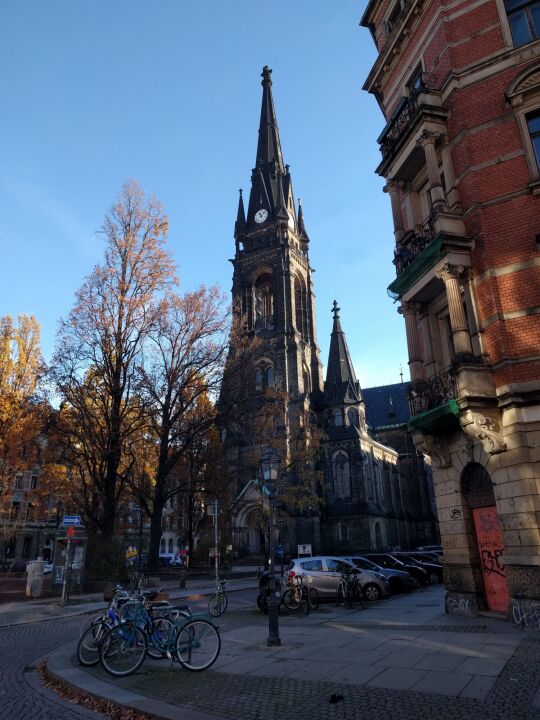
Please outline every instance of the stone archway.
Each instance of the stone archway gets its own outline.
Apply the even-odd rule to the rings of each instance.
[[[477,462],[470,462],[464,468],[461,475],[462,492],[471,513],[488,609],[501,612],[507,613],[510,601],[503,558],[504,552],[504,545],[499,520],[491,477],[485,468]]]
[[[240,557],[251,556],[259,556],[264,554],[264,537],[261,527],[261,519],[262,509],[260,500],[257,502],[250,502],[243,504],[233,519],[232,527],[233,541],[233,547],[235,555]]]

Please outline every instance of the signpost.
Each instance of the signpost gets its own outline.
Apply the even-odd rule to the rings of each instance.
[[[76,533],[74,525],[76,524],[80,524],[80,518],[77,516],[66,516],[69,517],[78,518],[79,523],[73,523],[68,527],[66,532],[67,542],[65,562],[64,571],[61,604],[63,605],[67,604],[69,588],[70,562],[70,557],[71,541],[75,536]]]
[[[82,524],[81,517],[78,515],[65,515],[62,520],[62,525],[65,526],[78,526]]]
[[[312,548],[311,544],[302,544],[297,546],[298,553],[298,557],[312,556]]]

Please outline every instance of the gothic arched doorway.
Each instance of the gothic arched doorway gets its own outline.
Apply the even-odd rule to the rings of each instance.
[[[463,470],[461,478],[463,495],[471,511],[487,603],[489,609],[507,613],[509,604],[509,595],[503,559],[504,547],[491,477],[484,467],[478,463],[473,462],[466,465]]]

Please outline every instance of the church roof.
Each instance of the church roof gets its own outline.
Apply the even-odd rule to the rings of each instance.
[[[395,425],[402,425],[408,422],[410,415],[408,396],[410,386],[410,382],[406,382],[363,389],[363,396],[365,404],[366,418],[367,422],[373,429]]]
[[[348,349],[344,333],[340,323],[339,308],[335,299],[332,310],[334,317],[330,345],[325,386],[325,400],[327,404],[355,403],[361,401],[361,392],[359,383],[356,378],[351,358]]]

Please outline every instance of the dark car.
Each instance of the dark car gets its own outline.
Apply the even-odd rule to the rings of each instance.
[[[360,569],[365,570],[369,570],[383,574],[387,579],[392,594],[410,591],[414,590],[414,581],[412,577],[408,572],[392,568],[386,568],[376,564],[375,562],[362,556],[349,556],[345,558],[351,562]]]
[[[396,555],[388,553],[369,553],[363,556],[384,568],[394,569],[406,572],[412,576],[415,587],[425,586],[429,584],[428,573],[418,563],[414,563],[410,561],[399,559]]]
[[[429,558],[423,556],[422,553],[412,552],[400,552],[395,554],[398,559],[403,559],[404,562],[411,562],[416,563],[427,572],[430,584],[435,584],[443,582],[443,568],[441,564],[435,562]]]

